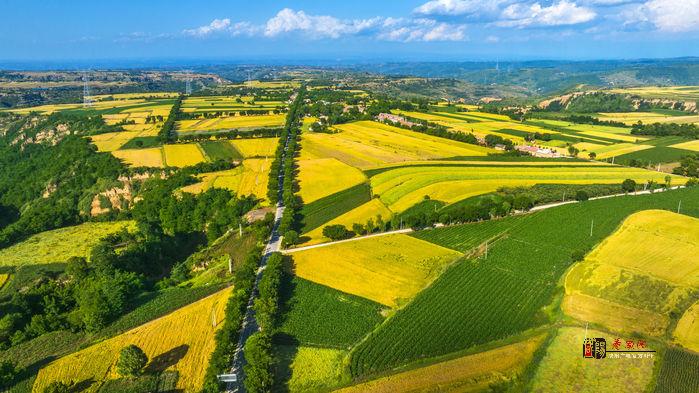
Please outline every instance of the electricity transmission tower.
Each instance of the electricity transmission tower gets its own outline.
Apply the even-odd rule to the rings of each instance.
[[[92,100],[89,89],[87,72],[83,72],[82,78],[83,84],[83,107],[87,108],[92,106],[93,101]]]
[[[191,95],[192,91],[192,87],[191,84],[192,80],[191,71],[188,70],[186,76],[185,80],[186,82],[185,90],[185,94],[190,95]]]

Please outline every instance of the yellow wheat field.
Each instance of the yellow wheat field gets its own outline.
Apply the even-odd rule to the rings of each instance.
[[[206,161],[206,160],[198,144],[169,144],[163,146],[165,158],[165,162],[167,166],[183,167],[197,164]]]
[[[676,144],[669,146],[671,147],[681,149],[689,150],[697,152],[699,152],[699,140],[692,140],[694,141],[690,141]]]
[[[630,269],[639,270],[676,284],[688,286],[699,287],[699,252],[699,219],[663,210],[647,210],[630,215],[615,233],[604,241],[587,256],[586,261],[603,263]]]
[[[404,211],[427,196],[433,199],[451,203],[473,196],[487,193],[504,186],[527,186],[537,184],[603,184],[620,183],[628,177],[642,183],[651,180],[663,182],[666,174],[643,169],[608,166],[560,167],[483,167],[461,166],[409,166],[383,172],[372,177],[371,184],[374,194],[380,195],[381,200],[394,212]],[[683,183],[685,179],[673,175],[673,182]]]
[[[299,195],[306,204],[351,187],[358,184],[365,182],[366,178],[361,171],[353,167],[343,163],[333,158],[302,160],[298,161],[299,173],[298,179],[300,187]]]
[[[315,244],[331,240],[324,237],[322,233],[323,227],[330,225],[343,225],[351,230],[353,224],[357,223],[364,225],[371,218],[375,223],[379,214],[385,223],[392,218],[392,213],[380,200],[375,198],[370,201],[355,208],[312,230],[306,234],[310,239],[305,245]]]
[[[335,391],[339,393],[377,393],[445,391],[464,392],[487,391],[490,384],[499,382],[503,378],[521,372],[532,359],[534,353],[541,345],[546,336],[538,336],[521,342],[503,346],[495,349],[446,361],[388,376]]]
[[[33,387],[33,392],[40,393],[51,381],[96,381],[85,392],[96,392],[104,380],[118,377],[115,366],[119,352],[123,347],[133,344],[143,349],[150,361],[148,366],[154,370],[173,370],[179,373],[177,388],[185,392],[196,392],[201,389],[209,357],[215,346],[214,335],[225,317],[224,308],[232,289],[228,288],[206,298],[184,307],[170,314],[135,328],[127,332],[51,362],[40,370]]]
[[[90,139],[100,152],[110,152],[118,149],[130,140],[137,136],[141,133],[137,131],[123,131],[121,132],[115,132],[95,135],[90,137]]]
[[[676,342],[689,349],[696,352],[699,352],[699,302],[697,302],[685,312],[678,322],[675,330],[673,336]]]
[[[290,365],[291,375],[286,385],[290,393],[316,391],[326,387],[335,385],[340,380],[343,369],[343,360],[347,354],[346,350],[331,348],[324,348],[305,346],[300,346],[296,350]]]
[[[334,158],[346,164],[362,169],[393,162],[435,159],[459,156],[483,156],[496,151],[479,146],[452,141],[369,121],[361,121],[334,126],[338,133],[329,134],[321,133],[304,133],[302,140],[302,158]]]
[[[581,142],[574,145],[577,148],[582,152],[579,156],[586,156],[591,152],[595,153],[597,159],[603,159],[648,149],[655,147],[651,145],[641,145],[629,143],[620,143],[609,145],[603,145],[585,142]]]
[[[278,127],[285,124],[285,114],[267,114],[269,115],[233,116],[200,120],[198,119],[177,121],[177,130],[183,132],[218,130],[263,127]]]
[[[9,279],[9,274],[1,273],[0,274],[0,290]]]
[[[163,155],[162,150],[159,146],[155,148],[133,149],[112,151],[111,154],[125,162],[126,164],[137,167],[163,167]]]
[[[267,204],[267,193],[268,179],[272,158],[253,158],[249,159],[243,160],[244,171],[238,188],[238,195],[253,195],[264,200]]]
[[[197,176],[201,181],[181,188],[182,191],[196,194],[207,190],[214,187],[227,189],[234,192],[238,191],[239,186],[244,170],[243,166],[240,166],[233,169],[206,173]]]
[[[269,157],[274,156],[278,143],[278,138],[253,138],[249,139],[240,139],[229,141],[241,154],[244,158],[257,157]]]
[[[621,113],[599,113],[599,120],[624,122],[627,125],[632,125],[640,121],[645,124],[660,123],[699,123],[699,115],[676,116],[672,116],[651,112],[625,112]]]
[[[395,307],[405,303],[437,277],[449,263],[463,254],[405,235],[388,235],[335,244],[293,253],[293,257],[295,274],[308,280],[348,293],[363,297],[391,307]]]
[[[566,293],[563,305],[564,313],[583,320],[596,322],[616,330],[628,332],[637,331],[656,336],[663,335],[669,323],[668,314],[683,312],[699,287],[699,259],[695,258],[699,250],[699,219],[661,210],[648,210],[633,214],[626,219],[618,230],[606,239],[588,255],[584,261],[577,264],[568,272],[565,282]],[[642,292],[632,290],[642,286],[649,289]]]

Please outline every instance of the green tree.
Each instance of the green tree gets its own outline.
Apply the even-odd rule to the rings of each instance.
[[[591,160],[595,160],[597,155],[595,152],[590,152],[588,155]]]
[[[578,201],[587,201],[589,198],[589,194],[584,190],[579,190],[576,192],[575,199]]]
[[[527,195],[523,194],[518,194],[514,199],[513,203],[513,207],[518,210],[528,210],[532,208],[534,204],[532,198]]]
[[[19,371],[13,362],[9,360],[5,360],[0,362],[0,388],[7,388],[11,386],[19,373]]]
[[[578,149],[571,145],[571,146],[568,147],[568,151],[570,156],[577,157],[577,156],[579,153],[579,149]]]
[[[72,385],[72,383],[67,383],[60,381],[56,381],[52,382],[47,386],[43,389],[43,393],[68,393],[70,392],[70,388]]]
[[[299,236],[297,232],[293,230],[290,230],[283,234],[283,245],[285,248],[290,246],[293,245],[298,244],[299,240]]]
[[[270,392],[273,384],[273,377],[272,372],[274,364],[274,359],[271,352],[272,345],[270,336],[262,332],[258,332],[249,337],[244,348],[244,353],[247,363],[244,367],[245,377],[244,382],[246,390],[250,393]]]
[[[670,188],[671,187],[672,177],[669,175],[668,175],[664,177],[665,182],[665,186],[666,188]]]
[[[121,350],[117,364],[117,370],[120,375],[125,376],[136,376],[141,373],[142,369],[146,366],[148,359],[146,355],[141,348],[133,344],[125,347]]]
[[[623,191],[627,193],[632,192],[634,192],[636,188],[636,182],[632,179],[627,179],[623,181],[621,186]]]
[[[329,225],[324,227],[322,232],[324,236],[334,241],[348,238],[352,232],[349,232],[345,226],[337,224],[338,225]]]

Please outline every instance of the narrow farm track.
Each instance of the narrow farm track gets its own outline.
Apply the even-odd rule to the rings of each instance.
[[[281,237],[278,231],[285,208],[283,204],[284,164],[284,157],[286,156],[291,133],[288,133],[285,142],[283,155],[281,161],[281,169],[279,174],[278,199],[276,206],[274,223],[270,237],[264,250],[262,258],[256,276],[252,293],[247,304],[246,311],[241,328],[239,339],[231,367],[230,373],[237,375],[237,382],[228,382],[226,392],[245,392],[243,382],[243,368],[245,361],[243,354],[243,349],[248,338],[260,329],[255,318],[254,306],[254,300],[258,293],[258,285],[267,263],[270,254],[280,251],[281,247]]]
[[[414,232],[413,228],[408,228],[399,230],[377,233],[369,235],[360,236],[352,238],[306,246],[283,250],[280,251],[285,255],[317,248],[329,246],[336,244],[362,240],[374,237],[396,234],[402,234]],[[547,209],[580,202],[576,200],[569,200],[571,201],[559,202],[535,206],[528,211],[519,213],[516,214],[527,214]],[[651,190],[639,191],[632,193],[625,193],[589,198],[589,200],[593,200],[610,198],[624,196],[629,196],[644,195],[666,191],[666,189]],[[669,189],[674,190],[684,188],[684,186],[676,186]],[[439,227],[447,226],[444,224],[439,223],[434,226]]]

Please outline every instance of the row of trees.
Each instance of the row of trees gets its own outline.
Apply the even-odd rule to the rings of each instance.
[[[466,133],[451,131],[445,127],[437,124],[428,122],[423,120],[410,117],[404,117],[409,121],[416,124],[412,126],[408,126],[400,123],[390,121],[386,121],[384,123],[397,127],[411,130],[417,132],[465,143],[477,145],[480,143],[473,133]]]
[[[170,112],[161,129],[158,134],[158,141],[162,144],[172,142],[176,139],[175,129],[174,131],[175,124],[176,119],[177,120],[180,109],[182,103],[183,97],[181,94],[176,100],[171,108]]]
[[[217,393],[223,390],[223,384],[217,380],[217,375],[225,373],[229,370],[236,350],[240,331],[249,299],[252,294],[257,270],[259,264],[262,248],[258,247],[248,253],[242,264],[236,268],[232,284],[233,290],[226,306],[225,317],[222,327],[215,334],[215,348],[209,360],[202,391],[206,393]]]
[[[631,134],[636,135],[665,136],[679,136],[691,139],[699,139],[699,126],[689,123],[685,124],[673,123],[664,123],[644,124],[640,121],[632,126]]]
[[[213,132],[209,133],[205,132],[199,132],[186,135],[180,135],[178,138],[179,141],[189,142],[200,141],[207,141],[213,138],[219,140],[247,139],[256,138],[275,137],[279,135],[283,132],[283,128],[256,128],[258,129],[242,130],[234,130],[219,132]]]
[[[468,199],[448,206],[437,208],[442,203],[430,200],[426,195],[424,201],[403,213],[395,216],[389,220],[385,220],[379,215],[374,219],[370,219],[365,223],[353,223],[351,230],[343,225],[328,225],[323,228],[323,235],[334,241],[350,238],[355,236],[400,229],[408,227],[415,228],[425,228],[439,223],[446,224],[455,224],[487,220],[508,215],[515,211],[527,211],[536,205],[567,200],[585,201],[592,197],[607,195],[623,192],[632,192],[642,188],[631,179],[627,179],[620,185],[539,185],[529,188],[518,187],[514,188],[503,188],[495,193]],[[665,187],[670,187],[669,180],[666,180]],[[695,185],[692,181],[689,185]]]
[[[279,253],[274,253],[269,256],[265,270],[258,287],[259,295],[254,304],[256,320],[261,330],[248,338],[244,350],[246,360],[244,381],[246,389],[249,393],[267,392],[271,391],[274,383],[274,370],[275,360],[272,350],[272,338],[278,326],[280,299],[280,289],[284,272],[283,267],[283,256]]]

